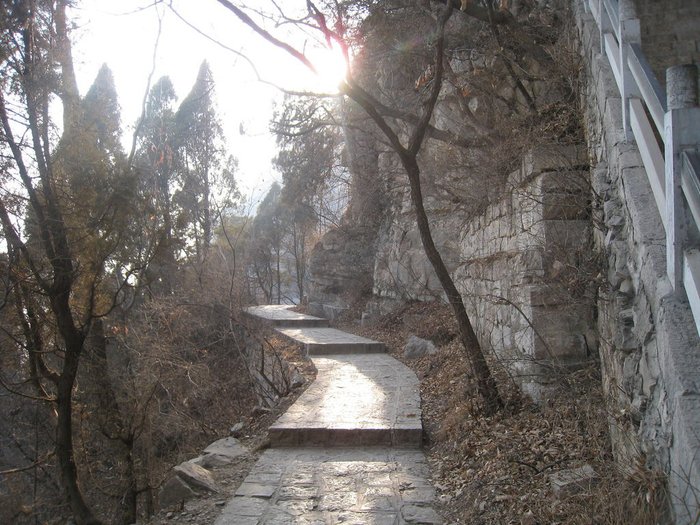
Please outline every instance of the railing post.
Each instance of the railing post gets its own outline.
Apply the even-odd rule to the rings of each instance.
[[[633,0],[619,0],[618,9],[619,17],[619,45],[621,92],[623,127],[627,140],[631,140],[634,138],[630,125],[630,111],[629,98],[641,96],[628,63],[628,56],[630,52],[629,44],[637,44],[641,43],[641,38],[640,21],[636,15],[636,9]]]
[[[666,69],[667,110],[664,121],[665,162],[666,222],[667,274],[675,290],[679,291],[682,284],[683,251],[685,247],[688,230],[688,215],[681,188],[682,174],[681,152],[688,147],[696,148],[700,141],[700,109],[698,105],[698,74],[696,65],[681,65]]]
[[[612,31],[611,23],[605,7],[604,0],[593,0],[598,2],[598,11],[600,20],[599,27],[599,33],[601,49],[601,54],[605,55],[605,42],[604,35]]]

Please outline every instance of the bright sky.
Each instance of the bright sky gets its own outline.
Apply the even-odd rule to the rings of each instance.
[[[271,159],[276,153],[275,141],[268,131],[274,105],[282,100],[281,91],[258,81],[254,71],[245,60],[215,44],[189,27],[170,10],[161,5],[162,31],[158,48],[154,82],[163,75],[170,76],[180,101],[187,95],[194,82],[201,62],[205,59],[209,62],[216,84],[218,110],[231,151],[239,160],[238,182],[242,190],[258,199],[278,177],[271,165]],[[141,105],[151,67],[158,24],[158,12],[150,6],[153,0],[80,0],[72,12],[77,26],[73,33],[74,56],[81,93],[86,92],[102,64],[106,62],[113,72],[122,110],[122,123],[129,146],[133,126],[141,112]],[[290,56],[265,41],[246,27],[231,13],[214,0],[172,0],[173,8],[188,22],[215,39],[251,58],[262,78],[289,89],[301,89],[332,93],[342,77],[343,65],[341,59],[328,52],[316,56],[317,67],[322,73],[316,77]],[[303,9],[304,0],[294,0]],[[311,43],[306,44],[307,53],[311,48]]]

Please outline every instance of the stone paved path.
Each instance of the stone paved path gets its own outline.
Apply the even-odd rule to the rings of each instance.
[[[383,354],[355,354],[311,358],[318,371],[316,380],[278,420],[270,429],[270,438],[274,446],[324,445],[329,446],[361,446],[378,445],[419,447],[422,439],[422,430],[418,379],[412,371],[390,356]]]
[[[217,519],[216,525],[351,524],[364,525],[439,524],[443,522],[431,506],[436,495],[427,479],[428,471],[423,453],[419,450],[422,434],[418,380],[413,372],[400,362],[381,352],[385,347],[380,343],[315,324],[308,325],[311,316],[285,311],[289,307],[265,306],[248,309],[248,314],[275,327],[280,334],[304,345],[318,371],[317,379],[270,429],[272,448],[266,451]],[[311,318],[312,323],[325,320]]]
[[[434,498],[434,488],[426,481],[427,471],[424,455],[418,450],[370,447],[366,448],[280,448],[266,451],[217,520],[216,525],[294,524],[325,525],[331,524],[376,525],[389,525],[409,523],[438,524],[442,522],[430,505]]]

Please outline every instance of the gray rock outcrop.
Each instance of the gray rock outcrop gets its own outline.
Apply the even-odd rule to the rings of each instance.
[[[436,353],[437,349],[431,341],[420,338],[412,334],[405,345],[403,354],[406,359],[413,359]]]

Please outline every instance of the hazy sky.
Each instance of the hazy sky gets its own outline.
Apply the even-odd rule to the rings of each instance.
[[[215,44],[189,27],[171,10],[161,5],[162,31],[158,48],[154,81],[163,75],[170,75],[180,102],[192,87],[202,60],[208,60],[216,83],[218,110],[230,148],[239,161],[238,181],[244,191],[260,194],[279,176],[273,172],[270,162],[275,153],[275,142],[268,129],[274,103],[282,100],[281,91],[258,81],[253,70],[243,59]],[[74,56],[81,93],[86,92],[102,64],[106,62],[113,72],[122,110],[122,121],[125,134],[130,136],[139,115],[148,77],[152,67],[154,45],[158,26],[158,13],[150,0],[80,0],[72,13],[77,26],[73,32]],[[316,77],[282,51],[269,44],[249,30],[215,0],[172,0],[173,8],[190,23],[218,41],[249,56],[264,79],[289,89],[303,89],[330,92],[342,76],[342,61],[330,53],[314,55],[322,76]],[[303,9],[305,2],[284,0],[285,8],[297,2]],[[311,42],[301,41],[308,51],[314,49]]]

